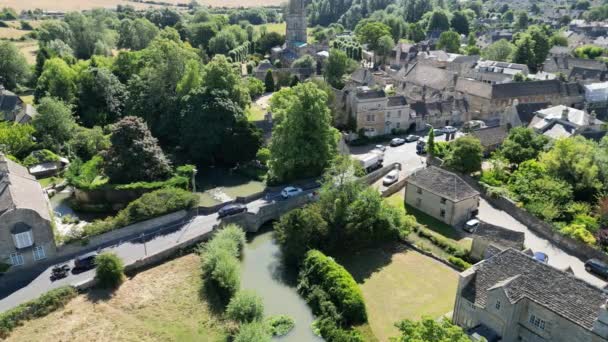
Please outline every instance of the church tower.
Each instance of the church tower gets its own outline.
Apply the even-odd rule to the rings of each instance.
[[[287,12],[285,16],[286,24],[286,39],[287,49],[293,51],[297,51],[297,49],[307,42],[307,28],[306,5],[306,0],[289,0]]]

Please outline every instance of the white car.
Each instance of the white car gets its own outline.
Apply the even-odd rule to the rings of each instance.
[[[382,145],[376,145],[375,148],[375,150],[378,150],[382,152],[386,151],[386,146]]]
[[[467,221],[464,227],[462,228],[466,231],[470,233],[475,233],[478,228],[480,225],[480,221],[476,219],[472,219],[468,221]]]
[[[289,198],[294,197],[302,193],[303,191],[301,188],[293,187],[290,186],[285,188],[281,191],[281,196],[285,199]]]
[[[383,185],[387,186],[392,184],[398,181],[399,177],[399,171],[397,170],[392,170],[384,177],[383,181]]]

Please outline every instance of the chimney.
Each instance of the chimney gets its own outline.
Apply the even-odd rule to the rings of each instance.
[[[0,154],[0,179],[1,179],[3,175],[8,173],[8,166],[7,159],[3,153],[1,151]]]
[[[608,338],[608,311],[607,309],[608,301],[599,307],[599,312],[598,317],[595,321],[593,325],[592,331],[598,335],[605,339]]]
[[[561,119],[564,121],[568,121],[569,119],[569,109],[566,107],[562,112]]]

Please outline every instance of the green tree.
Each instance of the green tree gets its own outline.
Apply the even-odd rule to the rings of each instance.
[[[267,328],[264,324],[259,322],[245,324],[240,326],[238,334],[235,337],[233,341],[236,342],[250,342],[254,341],[259,342],[270,342],[272,337],[269,333]]]
[[[270,51],[273,47],[280,46],[285,43],[285,37],[277,32],[268,32],[260,37],[256,43],[255,46],[258,52],[264,54]]]
[[[204,22],[200,23],[193,23],[187,26],[188,39],[193,46],[202,48],[208,50],[210,41],[218,32],[218,27],[217,23],[213,22]]]
[[[237,47],[238,43],[237,39],[233,33],[226,30],[222,30],[212,38],[210,39],[209,44],[209,50],[214,54],[227,54],[231,50]]]
[[[512,60],[512,55],[515,51],[516,47],[508,41],[504,39],[502,39],[490,45],[482,50],[482,57],[489,60],[500,61],[504,61],[504,62]]]
[[[542,66],[546,59],[549,53],[551,46],[549,38],[546,33],[544,29],[535,25],[528,28],[527,32],[530,36],[534,43],[534,62],[536,65],[535,70]]]
[[[170,163],[159,146],[157,141],[150,132],[147,125],[141,118],[129,116],[122,119],[111,127],[111,147],[104,154],[104,170],[112,183],[117,184],[125,184],[133,182],[146,181],[155,181],[164,179],[170,175],[171,171]]]
[[[517,14],[517,18],[516,27],[521,30],[525,30],[528,26],[529,22],[529,18],[527,12],[522,11]]]
[[[286,262],[291,265],[297,265],[304,257],[307,251],[311,249],[322,249],[322,244],[328,233],[328,225],[321,213],[320,208],[316,205],[312,205],[304,208],[291,211],[281,217],[279,221],[275,223],[274,228],[275,237],[281,248],[282,255]]]
[[[19,84],[25,82],[30,72],[25,57],[12,42],[4,41],[0,41],[0,84],[2,84],[8,89],[14,89]]]
[[[469,33],[469,21],[467,17],[464,13],[460,11],[459,11],[454,12],[454,13],[450,23],[452,29],[460,34],[468,35]]]
[[[98,285],[104,288],[116,288],[124,281],[124,265],[121,259],[116,254],[108,252],[106,252],[99,255],[95,258],[96,270],[96,278]]]
[[[478,139],[471,136],[466,136],[456,139],[452,144],[451,149],[446,158],[445,162],[447,166],[451,167],[460,172],[468,174],[481,170],[481,166],[483,155],[483,148]]]
[[[537,158],[547,144],[548,142],[548,138],[541,134],[536,133],[533,129],[521,127],[515,127],[509,131],[509,135],[504,141],[500,150],[501,154],[512,163],[516,164],[520,164],[527,160],[532,160]]]
[[[419,341],[432,342],[469,342],[470,340],[461,328],[453,324],[446,319],[442,320],[440,322],[428,317],[424,317],[421,321],[404,320],[395,324],[401,334],[395,341],[400,342],[415,342]]]
[[[190,60],[186,63],[186,67],[183,76],[176,86],[176,90],[178,97],[184,97],[192,91],[200,87],[203,81],[202,76],[201,63],[196,60]]]
[[[264,94],[266,90],[265,83],[258,79],[254,77],[247,77],[244,82],[250,96],[252,101],[257,98]]]
[[[69,151],[82,160],[86,161],[92,158],[101,151],[108,149],[110,146],[110,142],[109,137],[105,135],[100,127],[87,128],[78,126],[76,129],[68,143]]]
[[[433,157],[435,154],[435,136],[434,129],[431,127],[428,137],[428,140],[426,148],[428,153],[430,157]]]
[[[269,164],[270,177],[276,181],[283,182],[302,178],[320,176],[337,153],[337,131],[331,126],[332,120],[331,112],[326,103],[327,95],[313,83],[301,83],[295,87],[281,90],[271,98],[271,109],[277,119],[273,131],[273,138],[270,145],[271,157]]]
[[[377,49],[380,37],[385,36],[391,36],[391,29],[386,25],[380,22],[366,22],[356,26],[355,33],[359,41],[363,44],[368,44],[369,49],[373,50]]]
[[[412,41],[417,42],[423,41],[426,37],[424,30],[418,23],[409,23],[408,25],[407,34],[407,38]]]
[[[265,91],[268,92],[274,92],[275,90],[275,85],[273,73],[271,69],[270,69],[266,72],[264,84],[265,84]]]
[[[460,49],[460,36],[457,32],[451,31],[445,31],[441,33],[437,46],[440,49],[442,49],[449,53],[458,53]]]
[[[245,323],[258,322],[262,320],[264,316],[264,306],[261,297],[252,291],[243,290],[236,293],[236,294],[230,301],[226,309],[226,316],[230,319],[241,324]]]
[[[293,68],[305,68],[314,69],[316,64],[315,60],[312,56],[308,55],[304,55],[293,62],[291,66]]]
[[[561,33],[559,32],[555,32],[550,38],[550,45],[555,46],[560,46],[567,47],[568,45],[568,41],[566,37]]]
[[[395,44],[391,36],[387,35],[379,38],[379,40],[377,44],[377,49],[374,51],[381,57],[383,65],[387,63],[387,58],[391,56],[390,55],[394,48]]]
[[[516,42],[516,47],[513,54],[513,62],[522,64],[526,64],[532,72],[536,72],[537,65],[536,64],[536,58],[534,50],[534,42],[531,37],[527,34],[523,34]]]
[[[27,124],[19,124],[11,122],[0,122],[0,151],[5,154],[12,155],[18,158],[23,158],[34,148],[35,144],[33,139],[35,131],[34,126]]]
[[[59,100],[51,98],[42,98],[37,108],[39,115],[34,117],[32,124],[36,130],[36,136],[41,147],[57,152],[61,151],[65,143],[70,140],[77,126],[70,106]]]
[[[134,20],[128,19],[121,20],[119,30],[118,47],[137,51],[146,48],[159,32],[159,30],[155,25],[145,18],[138,18]]]
[[[58,98],[70,104],[75,99],[76,91],[76,80],[77,74],[66,62],[59,58],[53,58],[46,61],[41,75],[37,82],[35,93],[35,97],[36,101],[40,101],[41,98],[48,96]]]
[[[433,11],[429,20],[426,32],[429,33],[435,31],[439,31],[441,32],[450,30],[450,23],[449,19],[447,15],[444,11],[437,10]]]
[[[349,72],[353,71],[356,65],[356,62],[349,58],[346,53],[340,50],[336,49],[332,49],[331,51],[325,67],[324,74],[325,80],[333,87],[341,90],[344,86],[343,76]]]
[[[81,72],[79,76],[77,102],[77,113],[79,113],[82,124],[88,127],[99,126],[104,126],[114,122],[123,115],[124,109],[128,94],[126,88],[115,75],[112,74],[110,70],[103,68],[91,67]]]
[[[217,55],[204,67],[203,74],[203,84],[206,92],[209,93],[213,91],[223,91],[227,93],[229,98],[237,104],[243,109],[251,103],[250,97],[240,75],[232,66],[224,55]]]

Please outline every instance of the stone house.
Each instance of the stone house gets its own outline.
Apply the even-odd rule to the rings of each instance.
[[[535,260],[522,252],[510,248],[476,264],[460,274],[452,320],[470,333],[484,336],[490,342],[498,341],[511,342],[539,342],[543,341],[566,342],[608,342],[608,312],[606,306],[607,295],[601,290],[570,274]]]
[[[596,83],[588,84],[583,87],[585,92],[585,101],[589,103],[608,102],[608,82],[603,82],[601,83]]]
[[[474,260],[481,260],[489,258],[495,254],[508,248],[512,248],[519,251],[524,249],[525,234],[522,232],[515,231],[502,227],[494,225],[481,221],[478,228],[473,235],[473,240],[471,248],[470,257]]]
[[[543,65],[543,71],[551,73],[562,73],[571,81],[587,82],[585,83],[593,82],[604,81],[608,70],[605,62],[593,60],[571,57],[572,56],[552,56],[548,57]]]
[[[410,116],[410,107],[404,96],[387,96],[383,90],[374,90],[367,88],[359,88],[354,98],[353,111],[353,115],[356,120],[356,124],[357,132],[363,130],[366,136],[373,136],[389,134],[394,130],[408,129],[409,125],[412,120]]]
[[[478,139],[484,149],[484,153],[486,156],[498,149],[508,135],[508,130],[506,126],[493,126],[495,127],[490,127],[474,130],[470,134]]]
[[[415,102],[419,101],[426,102],[432,102],[443,101],[453,97],[453,93],[457,78],[457,74],[443,69],[427,65],[421,63],[417,63],[408,70],[404,70],[396,75],[397,81],[396,93],[405,95],[409,102]]]
[[[516,74],[521,74],[525,76],[529,75],[529,70],[527,66],[523,64],[511,63],[487,60],[480,60],[470,72],[465,75],[468,77],[482,82],[491,83],[501,83],[512,82]]]
[[[603,121],[597,119],[594,113],[589,114],[583,110],[568,107],[563,105],[560,105],[540,110],[536,112],[534,117],[528,126],[537,132],[554,139],[563,138],[586,133],[598,132],[602,131]]]
[[[453,173],[434,166],[432,166],[416,172],[407,178],[405,190],[405,203],[420,210],[433,217],[443,222],[452,226],[457,226],[463,224],[468,220],[476,215],[478,211],[480,196],[479,192],[474,189],[457,175]]]
[[[51,221],[52,221],[51,213],[46,196],[37,180],[28,173],[27,169],[8,159],[0,153],[0,262],[12,265],[11,270],[15,270],[22,266],[32,265],[56,254],[56,248]]]
[[[37,114],[36,109],[32,105],[24,103],[21,98],[12,92],[5,89],[0,84],[0,121],[11,121],[16,123],[25,124],[30,122]]]

